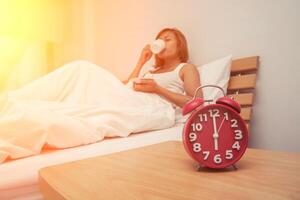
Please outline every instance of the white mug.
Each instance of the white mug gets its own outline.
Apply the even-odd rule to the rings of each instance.
[[[165,43],[164,40],[160,39],[158,39],[154,41],[150,44],[150,48],[153,53],[156,54],[160,53],[165,47]]]

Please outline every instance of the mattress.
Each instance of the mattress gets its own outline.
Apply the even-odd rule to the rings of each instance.
[[[87,158],[104,155],[140,147],[172,140],[181,140],[181,135],[183,127],[183,123],[179,123],[170,128],[161,130],[145,132],[133,134],[128,137],[122,138],[109,138],[93,144],[60,150],[57,150],[49,152],[44,152],[38,155],[9,162],[0,165],[0,200],[4,199],[8,200],[12,199],[17,200],[34,200],[43,199],[38,187],[38,170],[44,167]]]

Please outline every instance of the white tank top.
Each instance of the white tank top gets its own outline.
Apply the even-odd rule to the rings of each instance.
[[[156,83],[162,87],[167,89],[173,92],[183,94],[184,92],[184,86],[183,82],[180,77],[179,73],[182,68],[183,67],[184,67],[186,63],[180,63],[173,71],[158,73],[152,73],[150,72],[146,73],[143,77],[145,78],[149,78],[154,79]]]

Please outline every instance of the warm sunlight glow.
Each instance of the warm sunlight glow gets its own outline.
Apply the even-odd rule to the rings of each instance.
[[[62,29],[64,21],[63,15],[66,1],[62,0],[1,0],[0,3],[0,77],[0,93],[6,83],[14,73],[18,73],[18,70],[12,70],[20,63],[29,47],[39,43],[51,43],[60,41],[62,36]],[[33,59],[37,59],[33,53],[32,49],[30,55]],[[40,55],[39,50],[35,50],[38,55]],[[30,70],[35,72],[38,70]],[[31,76],[29,73],[27,76]],[[28,80],[28,77],[24,79]],[[30,67],[29,65],[25,67]]]
[[[54,0],[1,0],[0,3],[0,35],[7,35],[11,37],[14,37],[30,39],[36,39],[57,40],[59,36],[59,30],[58,26],[60,26],[63,19],[61,15],[61,12],[63,8],[64,1]]]

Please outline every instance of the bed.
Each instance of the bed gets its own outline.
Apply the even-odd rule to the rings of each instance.
[[[177,123],[171,128],[161,130],[136,133],[124,138],[119,137],[106,139],[100,142],[84,146],[52,151],[45,151],[38,155],[12,161],[6,163],[0,166],[0,199],[31,200],[43,199],[42,195],[39,191],[38,184],[38,172],[41,168],[52,165],[98,156],[104,155],[125,150],[163,142],[173,140],[181,140],[181,134],[184,123]],[[231,75],[228,86],[228,95],[233,97],[242,105],[242,111],[241,115],[244,120],[246,120],[249,127],[252,111],[252,106],[254,98],[254,92],[256,80],[256,72],[258,68],[259,58],[257,55],[252,57],[243,58],[233,60],[231,66]]]

